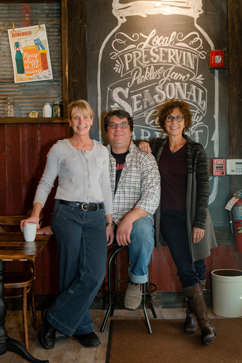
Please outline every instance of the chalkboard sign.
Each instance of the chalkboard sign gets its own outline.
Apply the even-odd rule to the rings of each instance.
[[[204,147],[209,158],[229,156],[228,103],[228,70],[209,69],[209,55],[212,50],[227,50],[227,0],[213,0],[175,1],[171,0],[161,1],[145,1],[105,0],[101,2],[97,0],[86,1],[87,13],[88,95],[88,99],[93,108],[98,119],[98,129],[93,129],[93,136],[105,142],[105,133],[103,129],[103,118],[106,111],[113,109],[124,109],[132,115],[134,120],[133,138],[140,139],[146,139],[163,136],[158,124],[157,115],[162,104],[172,98],[182,99],[189,103],[193,116],[193,125],[187,133],[193,140],[201,143]],[[216,200],[218,192],[218,179],[212,178],[210,182],[211,195],[210,204]]]

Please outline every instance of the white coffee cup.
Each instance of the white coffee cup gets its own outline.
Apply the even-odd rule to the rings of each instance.
[[[31,242],[35,241],[36,233],[36,229],[37,225],[34,223],[26,223],[28,224],[24,227],[23,228],[24,237],[26,242]]]

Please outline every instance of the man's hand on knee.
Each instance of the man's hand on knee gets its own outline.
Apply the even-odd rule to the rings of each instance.
[[[132,229],[132,222],[129,220],[128,215],[122,220],[122,221],[118,227],[117,229],[116,236],[116,240],[119,246],[126,246],[131,242],[130,237],[130,236]]]
[[[116,240],[119,246],[120,245],[125,246],[129,243],[131,242],[130,235],[132,231],[133,224],[136,220],[146,216],[149,214],[147,212],[139,208],[135,208],[129,212],[123,219],[119,225],[117,231],[116,236]]]

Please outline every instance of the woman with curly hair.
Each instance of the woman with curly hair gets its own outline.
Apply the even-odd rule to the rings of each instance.
[[[206,153],[202,145],[191,140],[185,133],[192,125],[192,116],[188,102],[172,99],[164,104],[159,113],[159,123],[166,136],[165,138],[156,138],[149,141],[150,148],[146,142],[142,141],[139,145],[140,149],[147,152],[151,150],[156,158],[161,176],[161,196],[160,205],[156,213],[156,243],[160,242],[160,232],[167,243],[174,261],[178,270],[178,274],[188,305],[184,329],[187,334],[197,333],[197,323],[199,324],[202,334],[202,343],[207,344],[216,338],[216,331],[207,315],[207,309],[203,294],[203,290],[205,286],[205,274],[206,268],[204,259],[210,255],[210,249],[217,246],[211,219],[208,208],[209,190],[209,179]]]

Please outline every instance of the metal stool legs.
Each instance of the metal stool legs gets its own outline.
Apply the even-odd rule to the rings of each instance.
[[[110,312],[112,317],[113,315],[116,300],[117,290],[117,283],[118,285],[117,276],[117,255],[119,251],[127,247],[125,246],[120,246],[112,253],[109,259],[108,264],[108,290],[106,290],[103,287],[103,291],[108,293],[108,306],[106,314],[101,328],[100,331],[103,332],[105,328]],[[114,277],[115,291],[113,294],[112,289],[111,272],[111,268],[113,259],[114,257]],[[114,299],[112,301],[112,295],[114,295]]]
[[[108,282],[103,287],[104,292],[108,293],[108,307],[100,331],[103,332],[110,314],[112,317],[114,312],[116,302],[116,298],[118,294],[118,283],[128,282],[124,280],[118,280],[117,271],[117,261],[118,253],[123,249],[128,247],[126,246],[119,246],[111,255],[108,262]],[[157,318],[151,299],[151,293],[157,290],[157,286],[149,281],[143,285],[143,294],[142,292],[143,300],[143,307],[144,313],[148,328],[149,333],[152,334],[152,331],[147,310],[147,302],[151,310],[154,318]],[[112,261],[114,265],[114,280],[112,282],[111,273]],[[112,292],[112,285],[114,285],[114,292]],[[152,285],[153,289],[151,291],[149,286]],[[107,285],[109,289],[104,289]]]
[[[154,286],[154,288],[151,292],[149,285],[152,283],[146,282],[148,283],[143,284],[143,309],[147,324],[149,333],[152,334],[152,331],[148,315],[147,310],[147,296],[148,296],[150,300],[149,299],[150,308],[152,312],[154,318],[157,318],[157,316],[153,305],[151,300],[151,296],[150,293],[155,291],[157,289],[156,285],[152,284]]]

